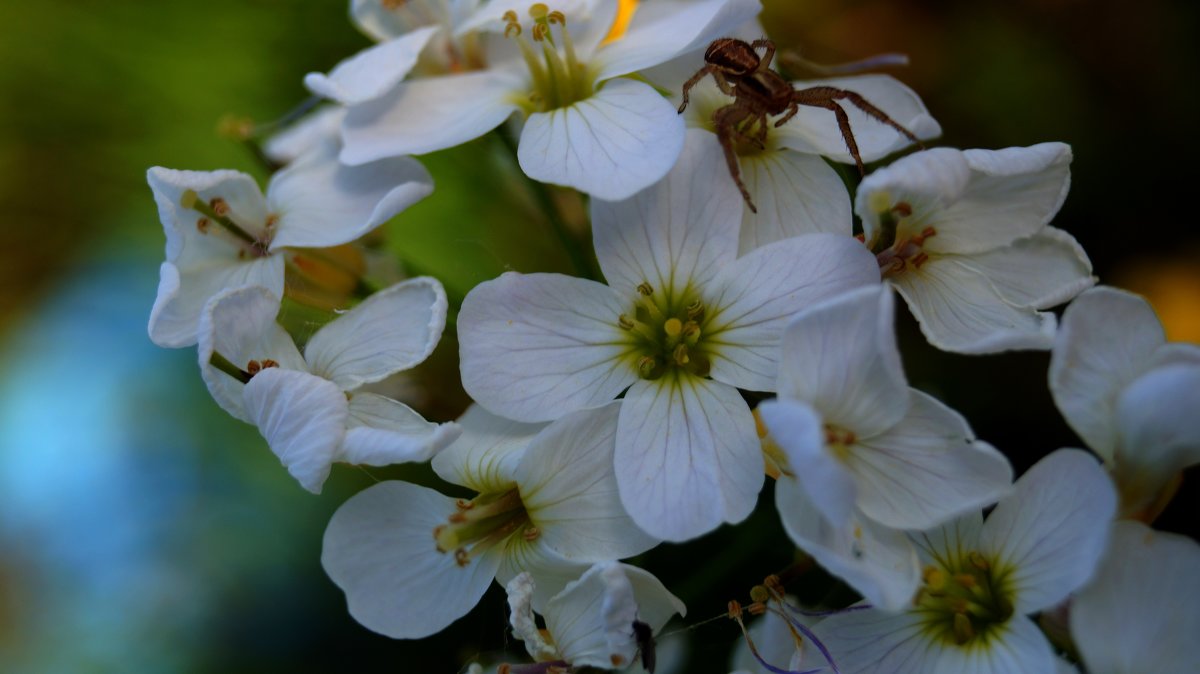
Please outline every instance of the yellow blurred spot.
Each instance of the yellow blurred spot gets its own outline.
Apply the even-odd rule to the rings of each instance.
[[[623,37],[627,30],[630,22],[638,8],[639,0],[618,0],[619,5],[617,13],[609,32],[601,44],[607,44]]]
[[[1129,264],[1114,275],[1116,285],[1145,296],[1159,316],[1169,341],[1200,342],[1200,267],[1194,263],[1196,251],[1179,258],[1144,260]]]

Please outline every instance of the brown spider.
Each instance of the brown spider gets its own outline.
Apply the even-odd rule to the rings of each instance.
[[[683,101],[678,110],[681,114],[689,104],[689,91],[706,76],[711,75],[722,92],[734,98],[733,102],[716,110],[713,115],[716,134],[723,148],[729,171],[751,211],[758,212],[741,178],[734,141],[739,139],[763,148],[768,130],[767,116],[785,114],[773,123],[777,129],[796,115],[800,105],[824,108],[834,112],[843,138],[861,174],[866,173],[846,112],[837,101],[846,100],[871,117],[891,127],[922,148],[921,140],[855,92],[828,86],[818,86],[797,90],[785,78],[769,68],[776,50],[774,42],[761,38],[750,43],[734,38],[721,38],[712,42],[704,54],[705,65],[684,84],[682,92]],[[759,130],[752,136],[750,132],[756,124]],[[757,52],[759,48],[766,50],[760,58]]]

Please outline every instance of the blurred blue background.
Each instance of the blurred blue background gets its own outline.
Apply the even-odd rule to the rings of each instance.
[[[475,653],[505,649],[503,601],[494,594],[452,633],[418,643],[393,642],[357,627],[319,565],[320,539],[329,514],[349,496],[382,475],[339,466],[322,497],[298,489],[253,429],[228,417],[213,404],[197,375],[194,350],[161,350],[147,341],[145,324],[155,293],[164,237],[143,174],[148,166],[259,171],[243,148],[215,133],[218,121],[229,112],[269,121],[305,98],[301,75],[327,68],[368,43],[348,24],[344,0],[212,0],[205,2],[46,0],[0,3],[0,445],[0,672],[456,671]],[[984,2],[770,1],[763,21],[773,38],[817,61],[838,62],[889,50],[908,52],[914,65],[897,74],[922,94],[954,147],[999,147],[1061,139],[1076,147],[1073,191],[1056,224],[1074,233],[1091,255],[1101,279],[1150,295],[1175,339],[1200,340],[1200,242],[1189,203],[1200,106],[1192,68],[1199,61],[1194,3],[1043,0]],[[983,359],[949,356],[929,349],[904,317],[900,334],[910,379],[961,409],[979,433],[1024,466],[1057,446],[1078,443],[1056,414],[1044,386],[1047,354],[1015,354]],[[411,259],[463,291],[506,268],[559,269],[561,255],[523,242],[478,188],[463,160],[450,153],[429,159],[440,186],[432,199],[391,225]],[[769,508],[739,530],[722,530],[698,543],[657,550],[644,560],[652,569],[682,580],[673,586],[699,619],[722,612],[724,603],[791,558]],[[1196,505],[1191,480],[1160,526],[1185,530]],[[421,375],[428,379],[456,378],[451,342]],[[447,419],[463,404],[460,395],[430,402],[430,415]],[[736,634],[722,624],[705,640],[729,644]],[[724,671],[701,646],[706,663],[688,671]],[[694,569],[697,554],[713,562]]]

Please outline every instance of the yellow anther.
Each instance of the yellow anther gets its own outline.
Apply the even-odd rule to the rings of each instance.
[[[873,212],[882,214],[891,210],[892,206],[891,198],[889,193],[885,191],[877,191],[870,194],[868,198],[868,208]]]
[[[188,209],[192,208],[198,200],[198,195],[194,190],[188,189],[182,193],[180,200],[181,206]]]
[[[764,602],[770,600],[770,594],[766,587],[761,585],[757,585],[752,587],[749,594],[753,602]]]
[[[635,327],[633,322],[624,314],[620,314],[618,318],[618,323],[619,327],[625,330],[631,330]]]
[[[967,559],[971,565],[981,570],[990,570],[990,564],[986,558],[982,554],[977,551],[970,551],[967,556]]]
[[[685,365],[690,362],[690,357],[688,352],[688,348],[686,344],[679,344],[674,350],[672,354],[673,360],[679,365]]]
[[[740,620],[742,613],[742,608],[739,602],[735,600],[730,600],[727,605],[727,614],[730,619]]]
[[[932,566],[926,566],[922,574],[925,585],[932,591],[939,591],[945,588],[946,582],[946,574],[941,570]]]
[[[652,378],[657,372],[659,364],[655,357],[647,355],[640,358],[637,363],[639,374],[642,378]]]
[[[556,10],[549,13],[547,17],[549,23],[553,24],[557,24],[565,26],[566,22],[565,15],[560,11]]]
[[[679,337],[683,330],[683,323],[677,318],[673,317],[664,322],[663,328],[666,335],[670,338],[675,338]]]
[[[961,646],[972,640],[975,636],[975,631],[968,616],[963,613],[955,613],[953,620],[953,631],[956,643]]]
[[[698,300],[687,305],[686,310],[688,319],[694,321],[702,321],[705,313],[704,305]]]
[[[468,551],[464,548],[459,548],[455,550],[454,555],[456,564],[461,567],[465,567],[469,564],[470,558]]]
[[[520,25],[515,22],[509,22],[505,28],[504,34],[506,38],[511,37],[515,37],[520,35],[522,30]]]
[[[682,334],[683,338],[689,346],[694,346],[698,343],[701,333],[699,325],[694,321],[689,321],[683,325]]]
[[[906,202],[902,201],[897,203],[890,209],[894,214],[902,218],[911,216],[913,211],[912,206]]]
[[[535,23],[531,30],[531,35],[534,41],[539,42],[544,41],[549,35],[549,30],[548,26],[542,23]]]
[[[206,217],[200,217],[196,223],[197,230],[202,233],[207,233],[207,230],[210,224],[210,220]]]
[[[978,586],[978,580],[972,575],[964,573],[955,574],[954,579],[961,586],[968,589],[972,589]]]
[[[456,500],[455,504],[458,509],[463,510],[469,510],[473,508],[475,504],[471,501],[462,498]]]
[[[518,23],[519,19],[517,13],[513,10],[507,10],[502,16],[502,20],[508,23]]]
[[[653,289],[651,285],[647,282],[643,282],[637,286],[637,290],[641,295],[646,296],[651,296],[653,293]]]
[[[537,539],[540,535],[540,529],[534,525],[526,528],[522,533],[523,539],[528,542],[531,542]]]
[[[530,16],[536,20],[540,20],[545,18],[549,12],[547,5],[543,3],[536,3],[531,5],[529,11]]]

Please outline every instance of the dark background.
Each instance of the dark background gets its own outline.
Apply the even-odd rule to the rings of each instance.
[[[336,468],[323,496],[313,498],[290,480],[253,429],[225,416],[210,400],[196,372],[194,350],[158,350],[145,337],[145,322],[154,297],[164,238],[143,173],[148,166],[258,171],[244,149],[214,132],[228,112],[269,121],[306,97],[300,81],[368,44],[347,21],[343,0],[212,0],[205,2],[45,0],[0,5],[0,671],[11,672],[159,672],[456,671],[479,652],[521,651],[506,641],[503,601],[496,588],[472,615],[435,639],[401,643],[371,634],[354,623],[319,564],[321,534],[331,512],[351,494],[397,472]],[[1172,340],[1200,341],[1200,239],[1195,226],[1193,159],[1198,152],[1197,9],[1193,2],[1036,0],[976,2],[770,1],[762,20],[772,38],[818,62],[840,62],[887,51],[907,52],[913,65],[893,72],[919,92],[945,131],[945,146],[997,148],[1059,139],[1074,146],[1073,187],[1056,225],[1072,233],[1089,252],[1101,281],[1146,293],[1161,314]],[[458,293],[506,268],[562,270],[566,263],[539,232],[514,231],[512,184],[481,189],[470,149],[428,158],[439,191],[390,226],[394,250],[412,265],[439,275]],[[1048,353],[1026,353],[974,358],[939,353],[925,344],[908,316],[898,326],[909,379],[965,414],[978,434],[1009,455],[1019,471],[1054,448],[1079,444],[1053,408],[1045,383]],[[717,615],[764,575],[788,565],[793,554],[766,491],[752,521],[685,546],[663,546],[641,560],[688,603],[690,623]],[[694,672],[726,672],[724,652],[737,635],[735,626],[722,620],[693,630]],[[1197,504],[1193,475],[1158,527],[1192,532]],[[426,381],[457,381],[451,341],[420,374]],[[847,599],[814,571],[792,587],[810,599]],[[450,416],[462,399],[430,400],[430,414]]]

